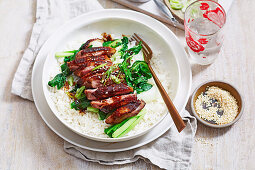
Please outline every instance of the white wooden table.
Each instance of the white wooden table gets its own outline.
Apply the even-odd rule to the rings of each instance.
[[[157,169],[157,167],[140,160],[135,163],[121,166],[103,166],[96,163],[89,163],[73,157],[67,154],[63,150],[63,140],[48,128],[39,115],[33,103],[11,94],[11,85],[14,74],[23,53],[28,44],[33,24],[35,21],[35,14],[36,0],[30,0],[17,1],[13,0],[2,0],[0,3],[0,80],[0,123],[1,127],[0,132],[0,169],[103,169],[117,169],[121,168],[128,169]],[[193,81],[192,90],[204,81],[214,79],[225,80],[232,83],[239,88],[243,95],[246,103],[243,117],[233,127],[222,129],[214,129],[203,126],[199,122],[193,151],[192,168],[201,170],[210,169],[238,170],[255,168],[255,117],[254,113],[255,93],[255,29],[255,9],[254,11],[255,1],[251,0],[236,0],[233,5],[227,19],[225,41],[221,54],[214,64],[207,66],[192,65]],[[124,8],[108,0],[100,0],[100,3],[106,8]],[[183,32],[174,28],[170,28],[180,39],[181,43],[184,43]]]

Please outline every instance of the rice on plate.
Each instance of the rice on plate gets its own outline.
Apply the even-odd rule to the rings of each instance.
[[[49,87],[50,92],[50,96],[56,107],[58,116],[61,120],[66,123],[73,128],[73,129],[81,134],[88,135],[93,137],[106,138],[111,138],[105,133],[105,129],[110,127],[112,125],[105,123],[105,120],[100,120],[98,114],[86,110],[81,113],[81,112],[70,107],[71,103],[74,101],[67,93],[68,89],[62,88],[58,91],[56,87]],[[147,82],[152,85],[152,88],[137,95],[138,99],[143,99],[146,103],[144,109],[146,113],[136,126],[130,131],[123,136],[132,136],[140,133],[145,131],[153,126],[159,122],[167,113],[167,109],[154,81],[151,77]],[[159,59],[161,54],[154,54],[151,60],[151,64],[155,72],[171,98],[173,97],[173,94],[171,82],[171,78],[165,70],[167,70],[166,66],[162,63],[163,61]],[[66,48],[62,51],[69,51],[74,49],[78,49],[80,45],[84,43],[84,39],[81,40],[73,41],[67,44]],[[133,63],[138,60],[143,60],[143,55],[142,50],[138,54],[133,56],[131,63]],[[113,62],[117,64],[122,62],[121,56],[116,55],[111,58]],[[57,74],[61,72],[60,67],[56,67],[56,69],[52,72],[51,79]],[[119,39],[123,36],[119,35],[115,35],[111,34],[112,39]],[[136,45],[135,42],[128,42],[128,48],[134,47]],[[94,34],[90,38],[103,38],[102,35]],[[64,62],[62,57],[57,58],[59,66]],[[92,47],[102,46],[102,44],[98,43],[94,43]],[[78,77],[74,77],[74,81],[77,81]]]

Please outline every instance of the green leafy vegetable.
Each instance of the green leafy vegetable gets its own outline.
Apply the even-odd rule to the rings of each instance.
[[[86,98],[81,98],[83,99],[75,100],[75,101],[71,103],[71,109],[79,110],[83,110],[87,108],[89,105],[90,107],[90,101]]]
[[[85,97],[87,96],[83,93],[85,89],[85,86],[83,86],[78,89],[77,90],[75,96],[76,99],[80,99]]]
[[[66,76],[69,76],[71,73],[70,69],[68,68],[67,63],[65,63],[61,65],[61,69],[62,73]]]
[[[76,92],[75,96],[74,96],[76,100],[75,101],[71,103],[71,108],[77,110],[83,110],[90,106],[90,101],[87,99],[85,93],[84,95],[85,86],[83,86],[79,88],[78,88],[77,84],[74,89],[70,91],[70,93],[74,93]]]
[[[120,70],[125,74],[125,78],[128,85],[132,87],[133,87],[133,82],[132,84],[133,79],[131,71],[129,65],[130,67],[130,63],[129,60],[133,57],[131,56],[130,56],[127,58],[121,63],[119,65]]]
[[[87,112],[88,111],[96,113],[99,113],[99,109],[95,108],[91,106],[88,106],[87,108]]]
[[[141,51],[142,47],[141,43],[142,44],[142,42],[138,42],[140,43],[138,45],[133,47],[128,50],[129,55],[131,52],[133,56],[134,53],[135,55],[139,53]]]
[[[56,57],[65,57],[64,60],[64,64],[61,65],[61,72],[63,72],[59,74],[54,77],[53,80],[49,81],[48,84],[49,86],[53,87],[57,86],[57,88],[58,90],[62,88],[64,86],[66,79],[66,77],[72,74],[72,73],[68,67],[67,64],[67,62],[74,60],[76,55],[79,50],[75,50],[71,51],[68,51],[60,53],[60,52],[55,54]]]
[[[152,78],[152,76],[148,67],[147,63],[144,61],[136,61],[131,67],[130,64],[126,61],[130,58],[128,58],[122,62],[119,66],[121,70],[125,75],[126,81],[128,85],[132,87],[136,90],[138,94],[142,92],[150,90],[152,87],[152,85],[148,83],[148,79]]]
[[[146,91],[150,90],[152,87],[152,85],[148,83],[141,83],[135,88],[138,94],[143,92]]]
[[[122,57],[128,48],[128,38],[124,36],[121,40],[122,44],[122,48],[120,50],[120,55],[121,53]]]
[[[58,90],[62,88],[64,86],[66,79],[66,77],[70,75],[71,73],[71,72],[68,67],[66,63],[65,63],[61,65],[61,69],[62,73],[57,74],[53,79],[54,80],[49,81],[48,84],[49,86],[53,87],[57,86],[57,88]]]
[[[98,114],[99,116],[99,120],[104,120],[106,117],[108,115],[103,112],[99,110]]]
[[[145,72],[144,74],[150,74],[150,70],[149,72],[148,70],[149,73],[147,73],[147,72],[144,67],[148,65],[145,62],[141,64],[146,65],[141,67],[139,63],[135,62],[134,68],[132,69],[133,66],[130,66],[130,61],[134,55],[138,54],[141,50],[142,49],[141,42],[138,45],[129,49],[123,54],[122,58],[124,58],[124,61],[120,64],[119,65],[120,70],[125,74],[125,78],[128,85],[136,89],[136,88],[138,84],[135,81],[134,83],[135,78],[139,77],[141,75],[137,73],[144,72]],[[147,82],[147,79],[143,79],[143,82]],[[142,68],[145,71],[138,71]]]
[[[131,71],[132,69],[133,74],[136,74],[137,76],[141,76],[141,75],[147,78],[148,79],[152,78],[152,76],[150,72],[149,68],[146,62],[144,61],[136,61],[132,66]]]
[[[103,43],[103,46],[106,47],[110,47],[115,48],[121,45],[122,44],[122,40],[121,39],[117,39],[113,41],[108,41]]]
[[[61,74],[57,74],[53,79],[54,80],[49,81],[48,84],[49,86],[53,87],[57,86],[57,88],[58,90],[64,86],[66,79],[66,77],[62,74],[64,73],[59,73]]]

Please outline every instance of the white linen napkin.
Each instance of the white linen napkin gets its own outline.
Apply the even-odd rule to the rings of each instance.
[[[113,153],[103,153],[91,151],[75,146],[67,142],[64,143],[64,150],[68,153],[72,155],[87,161],[96,162],[101,164],[110,165],[114,165],[130,163],[137,161],[138,159],[142,159],[146,162],[151,163],[159,167],[164,169],[177,170],[185,170],[190,169],[191,165],[191,161],[192,147],[196,130],[197,128],[197,123],[194,117],[190,116],[189,112],[185,110],[182,114],[185,117],[183,118],[187,123],[186,127],[180,134],[174,126],[171,128],[163,135],[154,141],[146,145],[139,148],[128,151]]]
[[[105,153],[89,151],[73,145],[65,141],[64,144],[64,149],[67,153],[87,161],[96,162],[107,165],[122,164],[134,162],[140,158],[148,162],[150,162],[162,168],[169,169],[189,169],[190,165],[193,141],[196,130],[196,119],[190,115],[186,110],[183,114],[185,119],[187,122],[187,126],[180,135],[175,128],[172,128],[161,137],[155,141],[136,149],[128,151],[116,153]],[[23,98],[33,101],[31,89],[31,74],[34,61],[41,47],[48,38],[57,28],[70,19],[81,14],[98,9],[102,9],[102,6],[95,0],[53,0],[49,1],[45,0],[38,0],[37,3],[36,22],[34,25],[29,45],[22,58],[14,77],[12,85],[12,93],[20,96]]]
[[[31,86],[31,76],[32,72],[33,64],[38,53],[41,47],[44,43],[55,30],[70,19],[87,12],[104,8],[99,4],[97,0],[49,0],[51,1],[43,0],[38,0],[37,2],[36,21],[33,28],[30,40],[28,47],[25,51],[14,77],[12,84],[12,88],[11,92],[24,98],[33,101]]]

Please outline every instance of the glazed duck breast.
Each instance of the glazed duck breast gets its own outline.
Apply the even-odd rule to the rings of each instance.
[[[107,86],[103,86],[96,89],[89,89],[85,90],[85,93],[88,99],[91,100],[98,100],[105,99],[109,97],[117,96],[119,95],[128,94],[132,92],[133,92],[133,88],[128,86],[128,85],[122,83],[120,84],[114,84]]]
[[[94,62],[96,57],[99,58],[97,59],[101,58],[97,63],[100,61],[110,62],[109,56],[113,55],[116,51],[114,48],[108,47],[94,47],[90,48],[87,48],[78,52],[75,57],[75,60],[66,63],[71,71],[76,71],[80,66],[84,66],[86,67],[88,66],[88,62],[89,60],[93,60],[93,56],[94,58]],[[104,59],[103,60],[101,56],[103,56]]]
[[[102,100],[92,101],[91,104],[92,107],[97,108],[106,113],[108,113],[113,110],[125,105],[129,103],[134,102],[138,99],[137,98],[136,94],[127,94],[129,95],[125,95],[117,96]]]
[[[117,124],[130,117],[132,117],[136,115],[144,108],[145,104],[146,103],[142,100],[135,100],[137,101],[128,104],[124,106],[120,107],[109,116],[105,121],[108,124]]]

